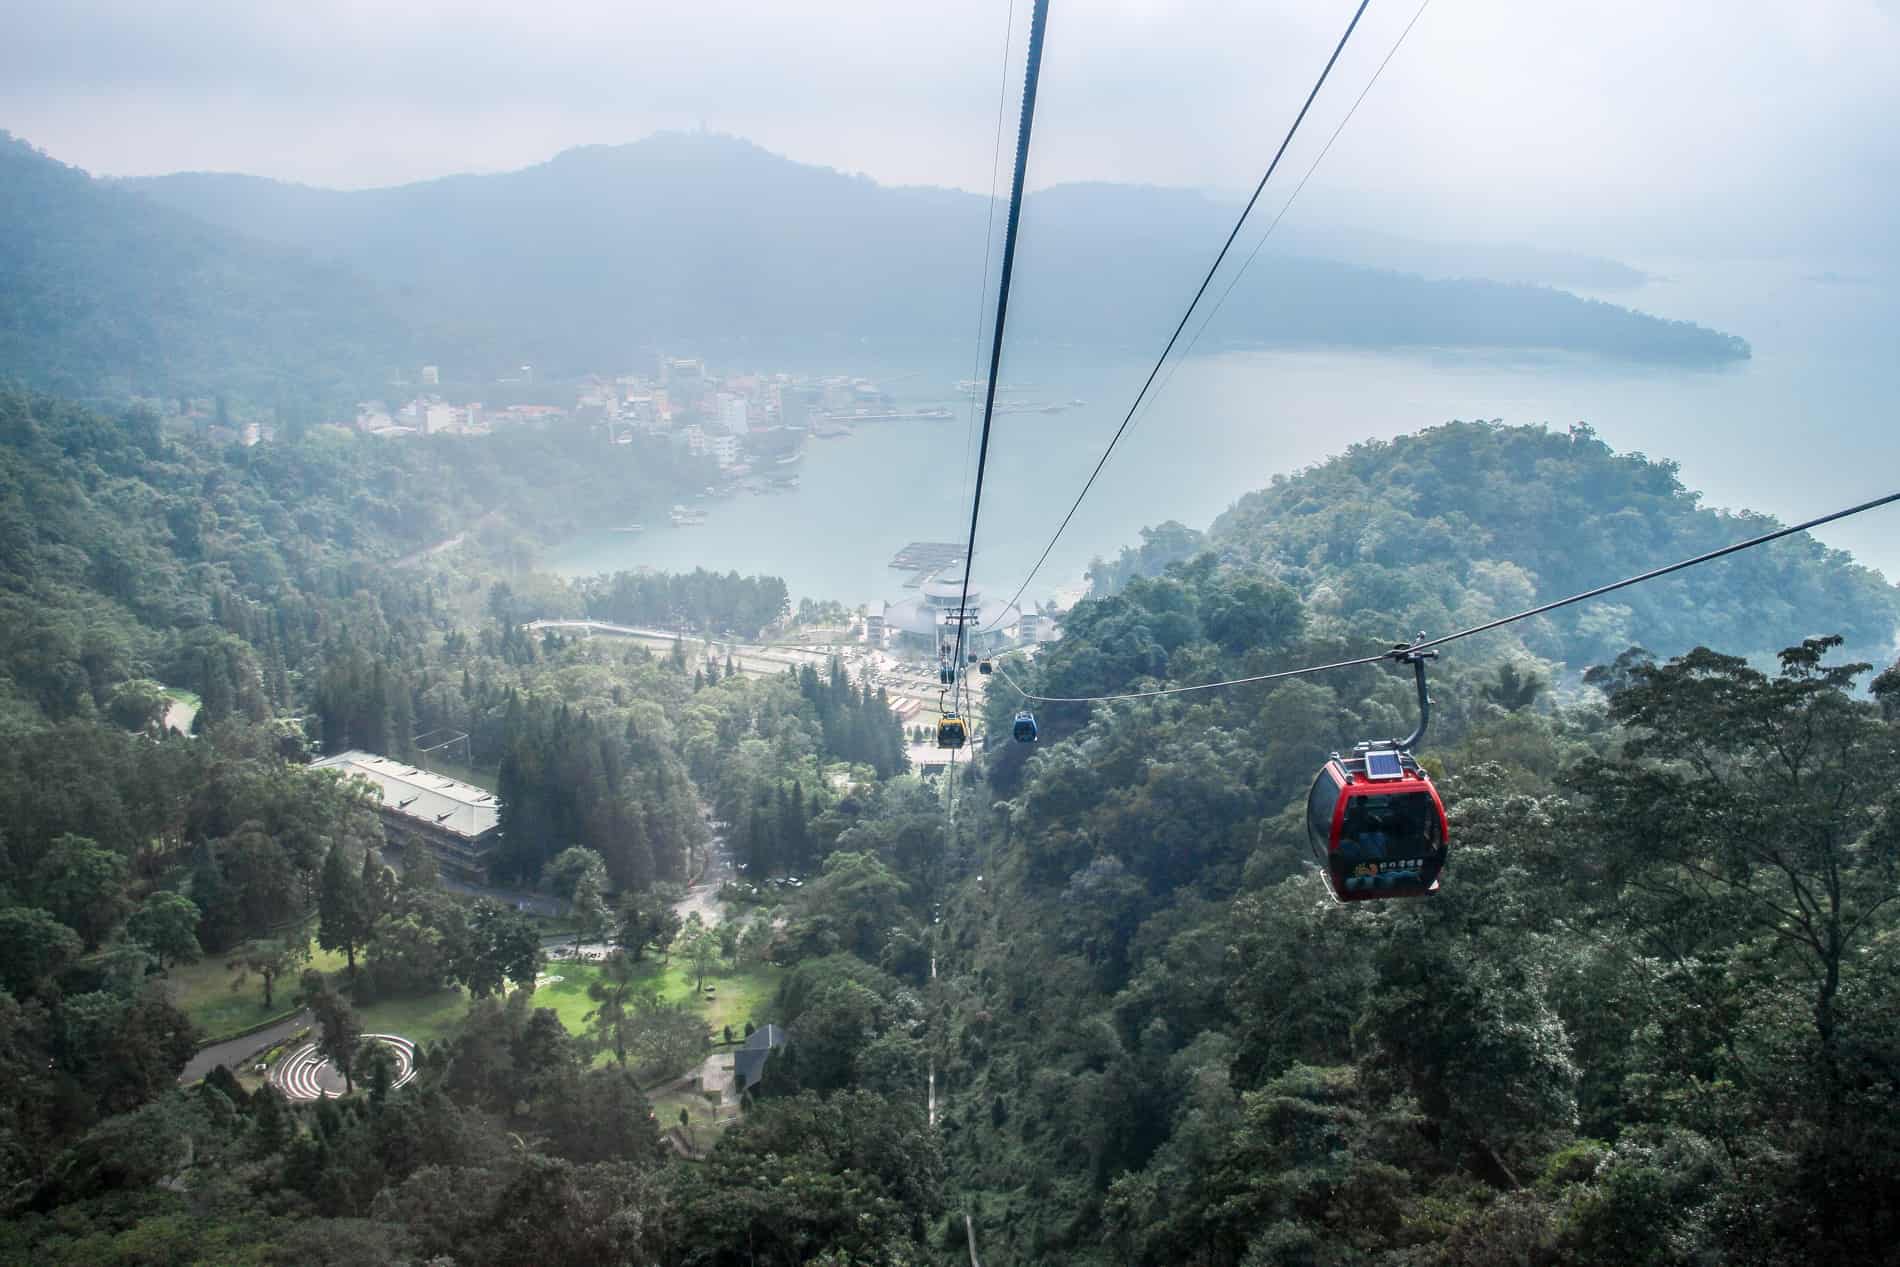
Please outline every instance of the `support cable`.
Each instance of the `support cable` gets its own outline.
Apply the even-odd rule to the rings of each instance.
[[[1292,207],[1399,50],[1432,1],[1422,2],[1306,171],[1198,326],[1180,355],[1175,357],[1159,387],[1147,397],[1142,418],[1152,412],[1155,400],[1164,394],[1181,365],[1191,356],[1209,326]]]
[[[1060,539],[1135,416],[1158,375],[1264,191],[1371,1],[1362,0],[1266,169],[1151,370],[1113,437],[1027,577],[1004,605],[1005,610],[1016,603]],[[996,377],[992,365],[992,394]]]
[[[1411,656],[1462,639],[1712,561],[1900,501],[1900,491],[1783,528],[1499,618],[1434,639],[1399,645],[1386,651],[1354,659],[1208,683],[1086,697],[1051,697],[1027,692],[1006,673],[999,661],[993,661],[993,670],[1026,700],[1044,703],[1093,703],[1156,697],[1260,683],[1285,678],[1322,673]]]
[[[997,170],[1000,162],[1000,145],[1005,114],[1009,56],[1013,33],[1014,0],[1010,0],[1006,20],[992,156],[990,171],[991,183],[986,205],[985,254],[979,289],[972,349],[973,361],[970,379],[971,391],[962,456],[963,464],[958,486],[967,495],[977,418],[974,386],[982,369],[982,332],[984,313],[986,309],[988,274],[994,247],[994,214],[996,207]]]
[[[1017,237],[1048,10],[1048,0],[1035,0],[1028,49],[1026,73],[999,285],[987,381],[986,398],[978,450],[975,481],[960,598],[956,617],[958,622],[953,661],[961,684],[965,642],[969,624],[966,611],[999,373]]]

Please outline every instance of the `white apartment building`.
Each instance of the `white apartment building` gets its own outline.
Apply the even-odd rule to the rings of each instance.
[[[717,394],[718,413],[720,424],[732,435],[745,435],[748,431],[748,402],[744,397],[722,392]]]

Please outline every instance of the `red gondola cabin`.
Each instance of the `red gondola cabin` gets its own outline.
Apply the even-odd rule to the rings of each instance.
[[[1408,751],[1391,744],[1375,747],[1362,744],[1348,757],[1333,756],[1321,769],[1308,796],[1307,819],[1310,845],[1334,898],[1342,902],[1428,895],[1437,891],[1449,841],[1449,828],[1443,805],[1433,784]]]

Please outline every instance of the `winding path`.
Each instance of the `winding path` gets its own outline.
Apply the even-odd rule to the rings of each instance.
[[[313,1019],[309,1012],[303,1011],[256,1032],[203,1047],[188,1061],[178,1079],[180,1085],[189,1085],[201,1080],[217,1065],[222,1064],[239,1073],[249,1058],[283,1041],[311,1024]]]

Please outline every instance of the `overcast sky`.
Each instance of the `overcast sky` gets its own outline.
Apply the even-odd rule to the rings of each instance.
[[[701,0],[683,4],[412,0],[3,0],[8,39],[0,44],[0,124],[58,157],[104,175],[228,169],[353,188],[532,164],[574,144],[627,142],[658,129],[705,127],[750,138],[777,152],[891,181],[987,188],[1009,1]],[[1522,241],[1624,254],[1803,252],[1881,237],[1882,254],[1893,251],[1892,200],[1900,185],[1900,0],[1434,0],[1316,179],[1305,214],[1341,212],[1401,233]],[[1031,175],[1033,184],[1097,178],[1238,190],[1252,184],[1352,10],[1351,0],[1054,1]],[[1417,9],[1417,0],[1374,0],[1289,166],[1300,172]],[[1005,145],[1012,137],[1029,0],[1015,0]]]

